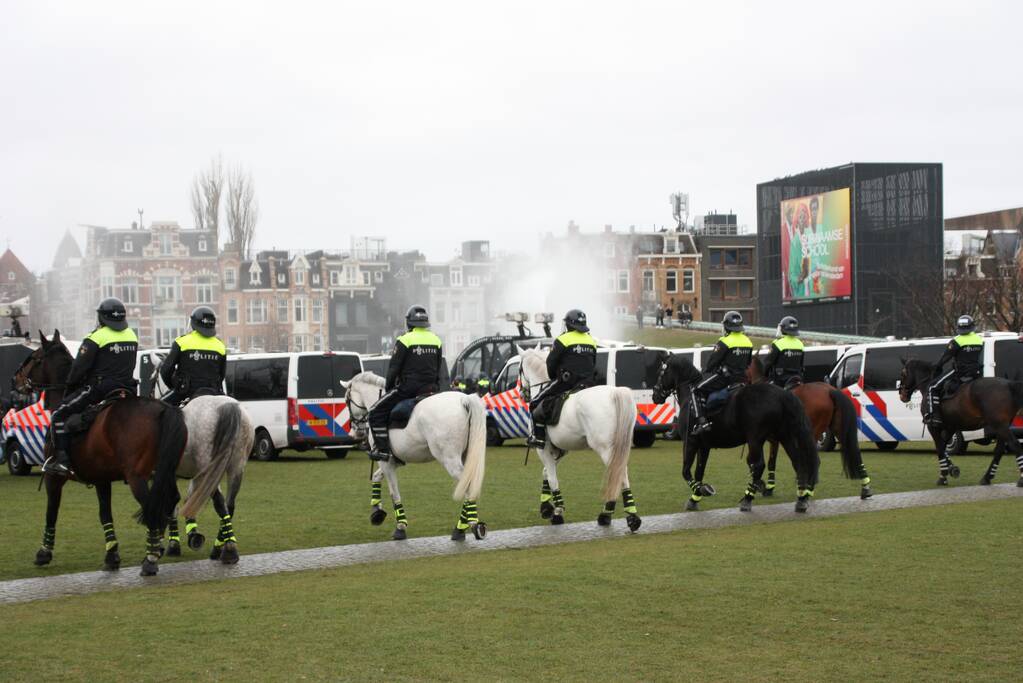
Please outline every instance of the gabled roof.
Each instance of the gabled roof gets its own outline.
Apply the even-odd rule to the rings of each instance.
[[[82,259],[82,254],[81,249],[69,230],[67,229],[56,250],[52,265],[53,269],[61,269],[67,266],[69,261],[73,259]]]
[[[7,273],[13,272],[17,281],[23,284],[29,284],[35,280],[34,275],[29,271],[9,247],[0,257],[0,282],[7,283],[9,280]]]

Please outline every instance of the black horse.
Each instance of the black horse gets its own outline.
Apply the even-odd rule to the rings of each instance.
[[[999,442],[995,454],[980,482],[983,486],[991,484],[997,472],[1002,455],[1006,448],[1014,454],[1021,475],[1016,485],[1023,488],[1023,450],[1011,430],[1011,423],[1023,404],[1023,383],[1000,378],[987,377],[974,380],[966,384],[950,398],[942,402],[939,408],[943,423],[940,428],[927,426],[936,447],[939,463],[938,485],[947,485],[949,476],[955,478],[959,476],[959,468],[952,463],[949,445],[956,432],[983,429]],[[919,389],[925,398],[932,382],[934,366],[923,360],[903,360],[899,389],[900,400],[908,403],[913,393]],[[921,413],[925,411],[925,402],[921,400]]]
[[[797,512],[806,512],[818,478],[819,462],[816,442],[803,406],[795,396],[774,385],[763,383],[743,387],[734,392],[713,422],[712,429],[702,434],[685,438],[683,475],[692,492],[686,504],[685,510],[697,510],[700,499],[714,493],[714,488],[702,481],[710,448],[731,448],[744,444],[748,446],[747,462],[752,477],[740,502],[740,510],[750,512],[755,494],[765,490],[763,475],[765,468],[763,446],[766,441],[777,441],[786,449],[797,476],[798,496],[795,508]],[[678,399],[680,408],[679,424],[684,434],[688,433],[689,413],[689,386],[702,378],[701,373],[684,356],[672,356],[665,359],[653,393],[655,403],[663,403],[673,392]],[[694,478],[690,469],[698,452],[699,457]]]

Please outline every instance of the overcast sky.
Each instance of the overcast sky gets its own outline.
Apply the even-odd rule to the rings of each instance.
[[[1020,34],[1023,2],[691,3],[613,2],[415,3],[42,2],[5,0],[0,9],[0,234],[32,269],[46,268],[63,230],[85,223],[127,228],[138,215],[192,225],[188,199],[190,178],[216,154],[252,170],[261,208],[256,247],[347,249],[351,235],[382,235],[395,248],[421,248],[433,259],[448,259],[462,239],[489,238],[496,249],[534,246],[536,235],[576,221],[586,229],[670,224],[669,192],[683,190],[691,195],[693,213],[734,209],[741,223],[755,225],[755,183],[783,175],[855,161],[943,161],[946,216],[1023,205],[1023,79]]]

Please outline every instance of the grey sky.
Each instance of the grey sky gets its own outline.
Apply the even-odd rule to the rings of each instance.
[[[741,223],[753,224],[757,181],[849,161],[944,161],[946,216],[1023,204],[1023,100],[1019,32],[1023,3],[999,3],[692,3],[672,2],[362,3],[58,3],[5,1],[0,11],[0,233],[33,270],[47,266],[62,231],[81,222],[127,227],[141,206],[147,219],[171,219],[191,228],[187,189],[194,173],[216,153],[253,170],[261,209],[256,246],[346,248],[350,235],[385,235],[391,247],[422,247],[432,258],[448,258],[462,239],[489,238],[499,250],[533,245],[538,232],[562,229],[571,218],[586,228],[670,223],[669,192],[689,191],[695,212],[735,209]]]

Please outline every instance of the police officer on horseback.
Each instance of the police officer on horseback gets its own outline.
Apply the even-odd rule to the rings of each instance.
[[[783,388],[787,388],[795,384],[802,383],[804,367],[804,346],[799,337],[799,327],[797,319],[792,316],[786,316],[779,322],[778,329],[779,337],[772,342],[770,351],[763,365],[763,373],[767,381]]]
[[[542,449],[546,442],[546,417],[543,413],[543,406],[552,404],[555,398],[571,391],[584,389],[594,385],[597,354],[597,343],[589,333],[586,315],[582,310],[572,309],[566,313],[564,320],[565,332],[555,340],[546,362],[551,383],[530,401],[530,410],[533,421],[533,435],[528,441],[529,445]]]
[[[713,425],[706,417],[704,404],[707,397],[714,392],[725,389],[734,384],[746,382],[746,372],[752,360],[752,342],[744,333],[743,317],[736,311],[730,311],[725,314],[722,324],[725,334],[718,340],[704,368],[705,378],[697,385],[691,387],[691,414],[695,419],[691,434],[697,435],[710,429]]]
[[[222,395],[226,369],[226,347],[216,335],[216,315],[209,306],[199,306],[192,311],[190,318],[192,332],[178,337],[173,343],[170,351],[160,367],[160,375],[164,383],[173,390],[162,399],[167,403],[176,405],[200,395]]]
[[[430,325],[428,313],[423,306],[413,305],[407,311],[405,320],[407,332],[398,338],[389,364],[384,394],[370,409],[368,420],[373,442],[369,456],[372,460],[385,461],[392,456],[389,439],[388,424],[391,411],[400,401],[438,392],[444,363],[441,340],[428,329]]]
[[[125,307],[118,298],[106,298],[97,306],[98,325],[83,341],[73,362],[66,383],[66,392],[61,405],[51,413],[51,430],[53,441],[53,454],[44,464],[42,470],[47,473],[66,476],[70,474],[70,436],[67,430],[67,419],[119,389],[136,390],[136,382],[133,377],[138,349],[137,337],[127,324]]]
[[[939,405],[944,389],[951,384],[954,389],[983,375],[983,359],[984,345],[983,338],[975,332],[976,326],[974,319],[968,315],[962,315],[957,319],[956,330],[958,335],[950,341],[941,357],[935,366],[932,375],[932,383],[928,389],[925,422],[932,427],[941,427],[942,421]],[[950,360],[953,367],[942,375],[942,369]]]

